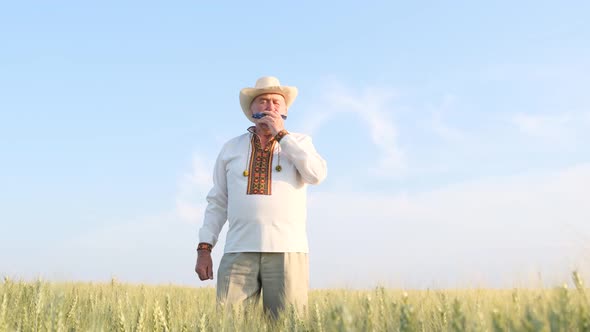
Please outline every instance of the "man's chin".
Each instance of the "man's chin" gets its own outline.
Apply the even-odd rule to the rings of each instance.
[[[268,135],[270,132],[270,128],[265,124],[259,124],[258,128],[260,132],[258,133],[261,134]]]

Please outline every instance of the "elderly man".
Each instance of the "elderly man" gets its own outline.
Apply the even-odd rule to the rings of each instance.
[[[302,311],[307,305],[309,282],[308,255],[308,245],[306,229],[306,188],[308,184],[319,184],[327,176],[326,162],[316,151],[309,136],[288,132],[284,126],[288,110],[298,94],[297,87],[281,86],[278,79],[273,77],[263,77],[257,80],[254,88],[245,88],[240,91],[240,103],[245,116],[256,125],[251,126],[246,133],[230,140],[224,145],[217,158],[213,174],[213,187],[207,196],[208,204],[199,233],[198,255],[195,270],[201,280],[213,279],[213,268],[211,252],[218,240],[219,234],[227,219],[229,223],[224,253],[218,269],[217,286],[217,300],[220,305],[247,304],[257,303],[262,292],[264,310],[275,316],[289,305]]]

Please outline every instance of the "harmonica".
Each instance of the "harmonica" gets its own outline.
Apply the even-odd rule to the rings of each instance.
[[[255,119],[260,119],[266,116],[268,114],[262,113],[255,113],[251,116]],[[287,116],[285,115],[281,115],[282,119],[285,120],[287,119]]]

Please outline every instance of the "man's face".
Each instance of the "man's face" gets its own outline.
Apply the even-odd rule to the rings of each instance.
[[[281,115],[287,115],[287,109],[284,97],[279,94],[270,93],[257,96],[253,101],[250,107],[252,114],[266,111],[271,112],[276,112]]]

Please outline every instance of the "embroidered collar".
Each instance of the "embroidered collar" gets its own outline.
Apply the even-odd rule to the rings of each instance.
[[[260,137],[257,135],[255,126],[251,126],[246,130],[253,135],[253,141],[257,148],[263,149],[262,145],[261,147]],[[267,148],[274,147],[275,137],[271,137],[267,142],[265,147],[263,148]]]

